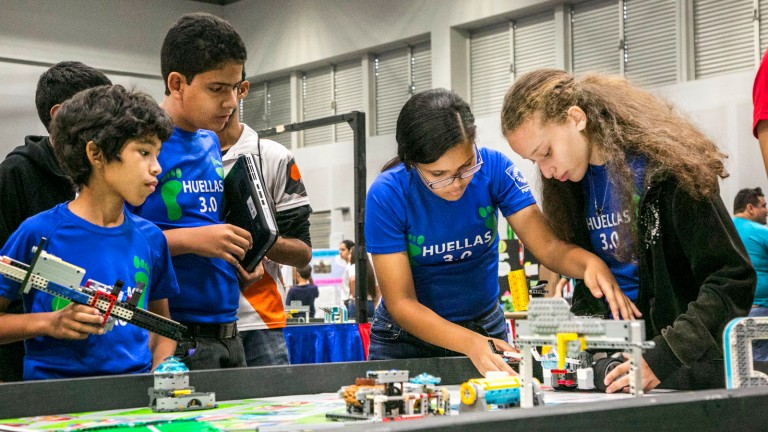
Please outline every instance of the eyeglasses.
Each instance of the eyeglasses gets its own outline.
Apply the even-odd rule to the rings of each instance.
[[[477,148],[476,144],[474,144],[477,161],[478,161],[476,165],[470,167],[456,175],[433,181],[429,181],[418,168],[414,163],[414,166],[419,174],[430,189],[437,189],[449,186],[457,179],[465,179],[470,177],[479,171],[483,163],[481,156]]]

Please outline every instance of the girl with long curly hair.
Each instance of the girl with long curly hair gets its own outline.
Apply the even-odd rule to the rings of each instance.
[[[655,341],[655,348],[643,353],[643,386],[646,391],[659,386],[682,389],[724,387],[722,331],[730,319],[748,314],[757,281],[747,254],[719,194],[718,180],[727,176],[723,154],[712,141],[663,100],[619,77],[593,74],[577,79],[563,70],[541,69],[522,76],[507,92],[502,109],[502,131],[514,153],[537,164],[540,170],[543,212],[560,238],[591,250],[606,262],[626,295],[633,300],[644,317],[647,338]],[[609,315],[605,303],[595,298],[580,284],[575,288],[572,311],[582,315]],[[629,361],[614,369],[606,379],[609,393],[628,388]]]

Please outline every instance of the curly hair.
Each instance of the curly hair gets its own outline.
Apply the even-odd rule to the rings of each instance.
[[[652,180],[666,176],[673,176],[684,190],[697,200],[719,193],[718,180],[728,176],[724,163],[727,156],[683,115],[675,111],[672,105],[647,91],[633,85],[625,77],[597,74],[589,74],[577,79],[565,71],[554,69],[540,69],[526,74],[516,81],[505,96],[501,116],[502,131],[505,136],[514,131],[535,113],[540,111],[543,122],[565,123],[569,107],[576,106],[585,111],[587,122],[584,132],[591,146],[606,158],[606,169],[611,180],[617,186],[618,196],[616,203],[636,214],[635,187],[626,155],[637,155],[648,161],[643,185],[648,186]],[[559,236],[568,241],[584,241],[583,232],[578,232],[578,222],[574,216],[584,212],[581,185],[544,178],[540,173],[542,189],[542,204],[545,214]],[[635,245],[636,235],[634,223],[619,226],[620,234],[628,234]],[[627,244],[617,250],[617,257],[627,260],[635,253]]]
[[[144,93],[129,91],[120,85],[111,86],[107,85],[85,90],[77,94],[63,104],[52,121],[52,135],[56,144],[54,150],[66,174],[79,186],[87,184],[92,172],[92,167],[87,155],[86,146],[91,140],[98,147],[107,162],[120,160],[119,154],[129,139],[148,139],[156,136],[162,141],[166,141],[170,136],[173,129],[173,123],[169,117],[150,96]]]
[[[161,72],[165,85],[165,95],[171,95],[168,86],[168,77],[171,72],[177,72],[183,75],[189,85],[196,75],[220,68],[230,63],[244,64],[247,59],[247,50],[240,36],[230,23],[214,15],[206,13],[190,13],[182,16],[168,32],[163,42],[161,50]]]

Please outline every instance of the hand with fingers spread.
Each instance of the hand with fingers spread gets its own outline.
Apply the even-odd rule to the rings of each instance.
[[[629,392],[630,366],[629,355],[624,353],[625,362],[617,366],[607,374],[604,381],[607,386],[606,393],[612,393],[620,391]],[[645,393],[659,386],[660,381],[649,367],[644,358],[639,366],[642,368],[642,382],[640,385]]]
[[[465,352],[479,372],[484,376],[490,371],[505,371],[512,375],[516,375],[516,373],[509,365],[502,356],[494,352],[489,345],[489,341],[493,341],[495,346],[498,351],[516,351],[515,348],[503,340],[490,338],[477,334],[477,336],[472,338],[470,345],[470,349]]]
[[[101,327],[102,315],[96,308],[80,304],[71,303],[60,310],[50,313],[47,335],[59,339],[71,339],[80,340],[85,339],[92,334],[103,334],[105,330]]]
[[[634,319],[643,316],[634,303],[628,299],[619,286],[610,270],[603,261],[596,257],[590,260],[584,272],[584,281],[594,297],[599,298],[604,297],[608,304],[614,319]]]

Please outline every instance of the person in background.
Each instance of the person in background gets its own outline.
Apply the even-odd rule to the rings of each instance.
[[[747,315],[753,300],[756,278],[745,249],[719,194],[718,180],[727,176],[723,154],[716,145],[667,103],[622,77],[596,74],[577,78],[560,69],[540,69],[520,76],[506,94],[502,110],[502,131],[514,153],[539,165],[543,211],[560,240],[571,241],[596,253],[610,268],[625,294],[635,302],[645,320],[646,338],[655,342],[655,348],[643,352],[642,388],[647,391],[660,386],[679,389],[724,387],[722,331],[731,319]],[[574,292],[572,311],[578,315],[609,316],[608,308],[579,283]],[[606,378],[607,392],[628,391],[630,364],[628,360],[611,371]]]
[[[75,191],[72,182],[63,171],[54,153],[54,141],[48,136],[31,136],[25,136],[25,144],[12,150],[0,165],[0,235],[0,248],[2,248],[12,233],[28,218],[43,211],[50,209],[56,205],[75,198]],[[40,120],[50,134],[51,121],[63,103],[80,91],[99,86],[112,84],[108,77],[100,71],[77,61],[64,61],[56,64],[45,71],[38,79],[35,97],[35,103]],[[19,381],[23,379],[23,366],[24,346],[22,341],[0,345],[0,382]],[[15,300],[8,307],[5,313],[23,313],[22,300]]]
[[[755,317],[761,317],[768,316],[768,227],[766,227],[766,217],[768,213],[765,197],[760,187],[740,189],[735,198],[733,206],[734,216],[734,224],[745,246],[757,274],[757,285],[751,310],[748,316]],[[753,342],[753,360],[768,361],[768,340],[758,340]]]
[[[275,141],[260,138],[254,130],[240,121],[237,108],[231,115],[227,125],[217,133],[220,143],[225,177],[241,154],[251,153],[256,156],[269,194],[274,204],[279,237],[267,254],[267,259],[263,262],[264,276],[248,284],[241,283],[240,304],[237,317],[248,366],[288,365],[289,359],[284,332],[286,317],[283,301],[286,295],[279,264],[302,267],[311,261],[311,242],[309,230],[309,217],[312,211],[309,198],[298,167],[292,154],[286,147]],[[239,97],[241,101],[248,96],[249,84],[243,71]]]
[[[306,265],[296,269],[297,281],[288,291],[285,304],[290,306],[293,301],[298,301],[304,306],[309,306],[310,317],[315,317],[315,308],[314,304],[315,300],[319,295],[319,289],[312,281],[312,269],[310,265]]]
[[[349,283],[349,273],[352,259],[351,250],[355,243],[351,240],[345,239],[340,242],[339,247],[339,256],[345,264],[344,270],[342,276],[341,296],[341,300],[345,307],[349,310],[349,303],[355,301],[351,294],[351,289]]]
[[[367,265],[367,274],[365,286],[367,297],[367,315],[369,319],[373,317],[375,308],[380,298],[378,286],[373,267],[369,258],[366,257]],[[350,290],[350,300],[347,306],[348,315],[349,319],[356,319],[356,301],[357,297],[356,292],[357,287],[356,280],[356,274],[354,258],[355,247],[352,246],[349,253],[351,263],[348,269],[348,278]]]

